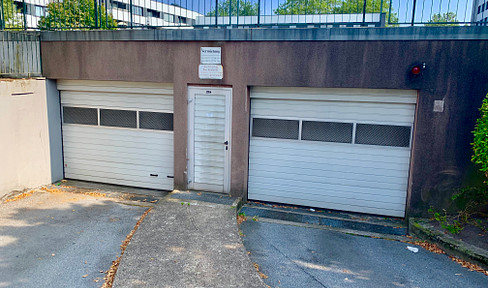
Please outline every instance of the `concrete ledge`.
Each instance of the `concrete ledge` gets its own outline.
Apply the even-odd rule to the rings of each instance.
[[[41,41],[350,41],[403,40],[407,41],[422,40],[488,40],[488,27],[480,26],[462,26],[460,27],[410,27],[388,28],[282,28],[278,29],[266,28],[227,29],[223,28],[213,29],[165,29],[143,30],[108,30],[86,31],[53,31],[41,32]]]
[[[300,223],[308,225],[312,225],[323,226],[354,231],[363,231],[373,233],[394,235],[399,236],[403,236],[407,234],[407,230],[405,225],[403,225],[403,221],[397,220],[379,220],[384,217],[377,217],[361,215],[363,217],[346,217],[347,213],[308,212],[303,209],[259,207],[251,204],[247,204],[242,207],[240,211],[248,217],[255,217],[291,222]]]
[[[448,252],[448,253],[458,257],[467,261],[472,261],[486,269],[488,268],[488,251],[456,239],[455,239],[449,235],[436,230],[433,226],[426,223],[422,223],[422,220],[417,218],[409,218],[409,232],[421,239],[432,241]]]

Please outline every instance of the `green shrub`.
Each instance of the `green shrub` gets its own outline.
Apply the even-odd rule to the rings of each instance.
[[[453,204],[454,204],[458,211],[461,211],[467,214],[468,218],[473,214],[482,214],[483,210],[488,204],[488,188],[485,183],[484,185],[477,187],[471,187],[469,186],[461,189],[459,193],[454,194],[451,198]]]
[[[488,178],[488,93],[485,99],[484,99],[481,107],[479,110],[481,115],[477,120],[475,128],[473,132],[474,138],[472,145],[473,151],[472,161],[479,166],[480,171],[484,173]]]

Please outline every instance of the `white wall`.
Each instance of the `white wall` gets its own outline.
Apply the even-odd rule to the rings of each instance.
[[[42,79],[21,79],[17,80],[5,79],[0,79],[0,198],[13,190],[30,188],[50,183],[60,174],[52,178],[48,117],[46,87],[46,81]]]

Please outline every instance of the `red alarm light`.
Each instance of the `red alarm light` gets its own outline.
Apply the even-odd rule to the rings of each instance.
[[[421,72],[421,67],[416,65],[417,66],[413,66],[411,70],[411,73],[416,76],[420,74]]]

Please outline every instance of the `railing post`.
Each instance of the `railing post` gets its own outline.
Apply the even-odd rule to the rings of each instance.
[[[240,14],[239,16],[240,12],[240,0],[235,0],[237,1],[236,6],[237,12],[236,10],[237,20],[237,25],[239,25],[239,20]]]
[[[26,7],[25,0],[23,0],[23,27],[24,25],[23,30],[26,30],[27,28],[26,12]]]
[[[365,23],[366,13],[367,0],[364,0],[363,9],[363,18],[362,22]],[[364,23],[363,25],[365,25]]]
[[[379,23],[379,27],[384,27],[385,25],[384,26],[383,10],[383,1],[385,0],[381,0],[380,7],[379,16],[380,14]]]
[[[133,1],[131,0],[129,2],[130,8],[129,6],[130,10],[129,8],[130,16],[129,14],[130,18],[130,28],[133,29]]]
[[[233,3],[229,2],[230,3],[229,5],[229,9],[228,13],[229,15],[228,14],[229,18],[229,26],[232,26],[232,4]],[[230,1],[232,0],[228,0]]]
[[[5,0],[0,0],[0,11],[1,9],[0,18],[0,30],[4,30],[5,29],[4,16],[4,10],[3,1]]]
[[[415,18],[416,4],[417,0],[414,0],[413,2],[413,6],[412,17],[411,26],[414,26]]]
[[[389,4],[388,11],[389,9],[388,14],[388,24],[391,24],[391,8],[392,10],[391,6],[392,6],[391,0],[389,0]]]
[[[215,10],[215,26],[219,25],[218,24],[218,0],[215,1],[215,7],[216,5]]]
[[[99,0],[93,0],[94,2],[94,9],[95,25],[95,29],[98,29],[98,8],[97,5],[98,7],[97,3],[98,5],[97,1]]]
[[[108,1],[106,0],[105,1],[104,5],[105,3],[105,29],[108,29],[109,28],[108,21],[108,14],[109,16],[108,9]]]
[[[261,0],[258,0],[258,10],[257,21],[257,25],[260,25],[260,14],[261,8],[260,10],[261,6]]]

